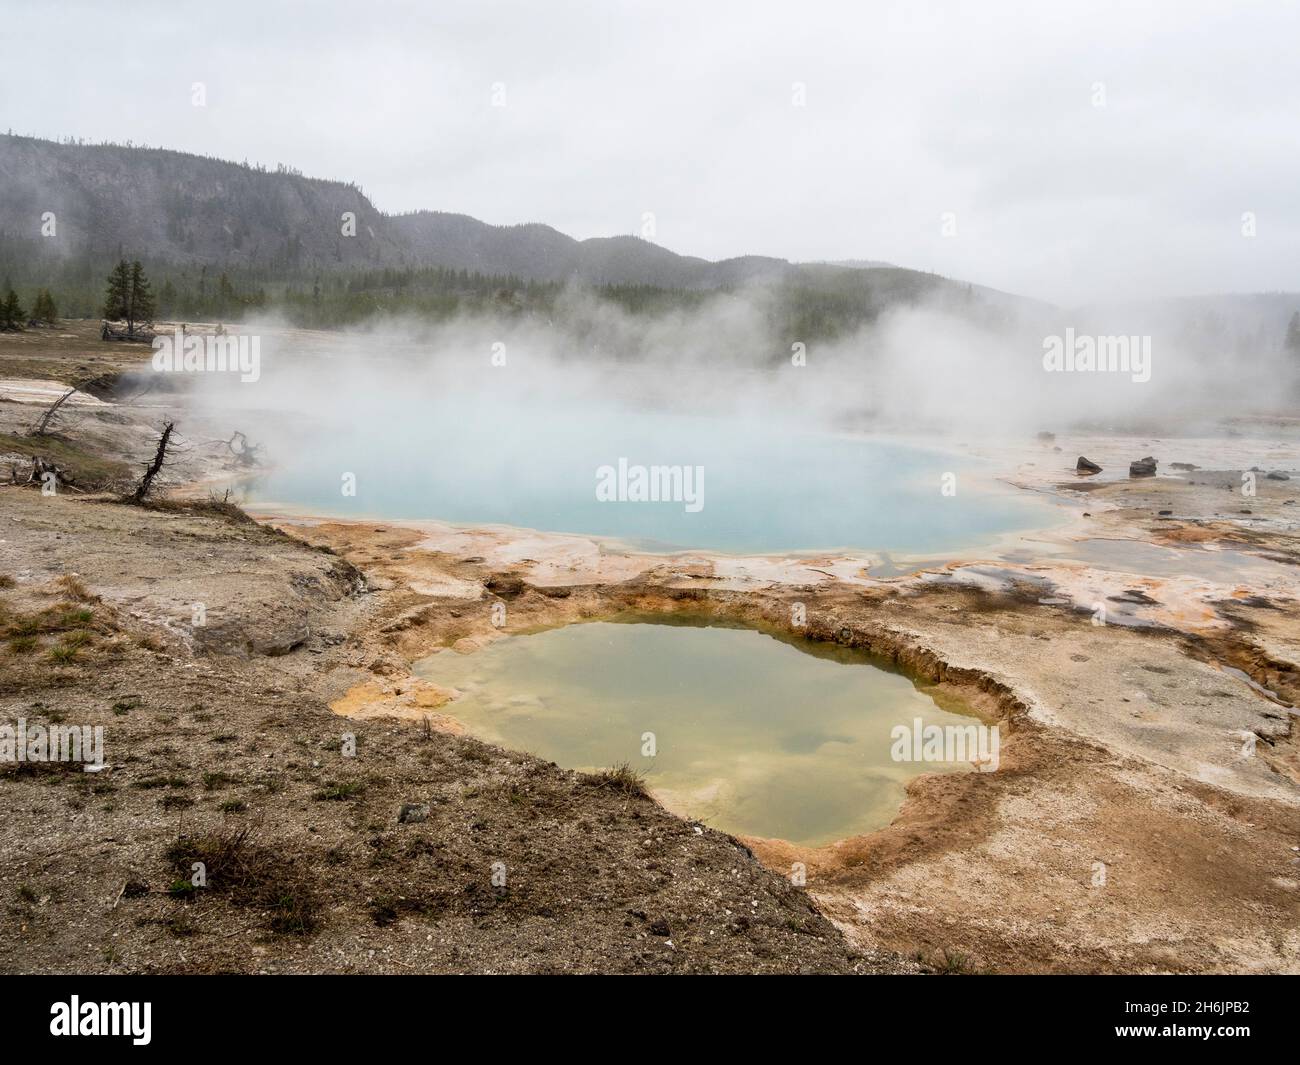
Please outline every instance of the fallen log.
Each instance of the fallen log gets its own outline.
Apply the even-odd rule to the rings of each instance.
[[[105,341],[114,341],[131,342],[152,344],[157,334],[151,330],[137,330],[133,331],[118,329],[107,322],[103,322],[101,332],[101,339]]]

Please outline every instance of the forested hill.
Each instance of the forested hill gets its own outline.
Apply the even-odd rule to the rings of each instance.
[[[309,178],[289,168],[269,169],[162,149],[69,143],[0,134],[0,282],[11,281],[25,307],[48,290],[62,316],[79,317],[101,314],[106,276],[119,259],[139,260],[156,287],[158,314],[181,319],[234,319],[275,307],[299,325],[332,327],[396,312],[439,320],[466,310],[551,316],[561,290],[577,281],[631,311],[651,313],[694,306],[710,294],[764,282],[774,336],[820,339],[849,333],[893,308],[927,302],[986,323],[1005,323],[1039,309],[1030,301],[931,274],[871,262],[795,264],[777,258],[749,256],[714,262],[678,254],[635,236],[577,240],[541,223],[498,227],[461,214],[429,211],[384,215],[355,184]]]
[[[576,240],[542,224],[494,226],[463,215],[426,211],[394,216],[382,214],[355,184],[310,178],[288,169],[272,170],[162,149],[65,143],[7,135],[0,137],[0,235],[8,255],[0,267],[23,277],[36,261],[94,260],[97,267],[120,256],[145,258],[156,266],[203,266],[249,280],[280,280],[363,270],[433,267],[541,281],[581,280],[594,284],[631,284],[683,289],[715,289],[758,277],[783,278],[795,269],[780,259],[748,257],[715,263],[680,255],[633,236]]]

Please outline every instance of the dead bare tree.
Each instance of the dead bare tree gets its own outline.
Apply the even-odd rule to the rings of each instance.
[[[78,386],[74,385],[45,410],[37,425],[29,431],[29,436],[41,436],[45,435],[50,422],[63,404],[75,393],[79,390]]]
[[[168,422],[164,427],[158,443],[154,458],[147,468],[143,478],[130,498],[133,503],[142,504],[146,499],[151,490],[155,479],[164,466],[168,444],[175,426],[175,422]]]
[[[261,450],[261,445],[254,445],[248,442],[246,435],[241,431],[235,430],[231,438],[227,443],[227,447],[240,465],[258,465],[257,451]]]

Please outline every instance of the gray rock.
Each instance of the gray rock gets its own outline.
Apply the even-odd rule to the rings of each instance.
[[[1150,456],[1131,462],[1129,473],[1130,477],[1143,477],[1156,476],[1157,460]]]
[[[404,803],[401,808],[399,815],[399,823],[418,823],[427,821],[430,815],[430,806],[426,803]]]
[[[1271,471],[1266,475],[1266,479],[1281,481],[1285,481],[1290,480],[1290,474],[1280,471]]]
[[[1076,472],[1089,475],[1102,472],[1101,466],[1083,456],[1079,456],[1076,465]]]

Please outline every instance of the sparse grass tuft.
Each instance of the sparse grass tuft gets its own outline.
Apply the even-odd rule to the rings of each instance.
[[[160,499],[148,501],[149,509],[160,511],[206,515],[224,518],[234,524],[247,525],[256,525],[256,520],[249,515],[237,504],[230,500],[228,491],[225,497],[219,498],[211,493],[207,499]]]
[[[525,788],[514,782],[503,782],[489,785],[480,789],[471,789],[472,794],[468,793],[469,797],[480,796],[494,802],[504,802],[508,804],[518,806],[527,804],[529,800],[529,794]]]
[[[365,793],[366,786],[364,782],[350,782],[342,783],[328,782],[323,788],[314,793],[313,798],[318,801],[341,801],[353,798],[358,798]]]
[[[60,644],[50,649],[48,653],[49,660],[57,664],[71,664],[75,659],[77,654],[78,648],[74,646],[69,646],[65,644]]]
[[[490,749],[486,745],[473,741],[467,741],[460,747],[460,753],[463,759],[485,765],[493,763],[494,757]]]
[[[11,636],[21,637],[34,636],[45,631],[38,615],[30,615],[16,619],[10,623],[8,631]]]
[[[172,882],[168,889],[168,895],[175,900],[190,901],[198,890],[190,880],[186,879],[177,879]]]
[[[73,575],[64,575],[58,579],[57,583],[69,597],[80,602],[99,602],[99,597],[93,595],[83,581]]]
[[[626,763],[621,763],[613,767],[595,772],[580,774],[579,778],[586,786],[617,791],[632,797],[643,798],[650,797],[642,775],[633,769]]]
[[[205,865],[207,890],[226,897],[234,905],[267,913],[267,927],[276,933],[288,935],[307,935],[319,926],[320,901],[308,872],[273,848],[256,843],[248,827],[180,837],[168,848],[165,857],[174,870],[183,875],[190,872],[196,861]]]
[[[164,787],[179,788],[184,788],[188,786],[187,781],[182,777],[174,775],[158,775],[141,779],[134,784],[135,788],[150,790]]]

